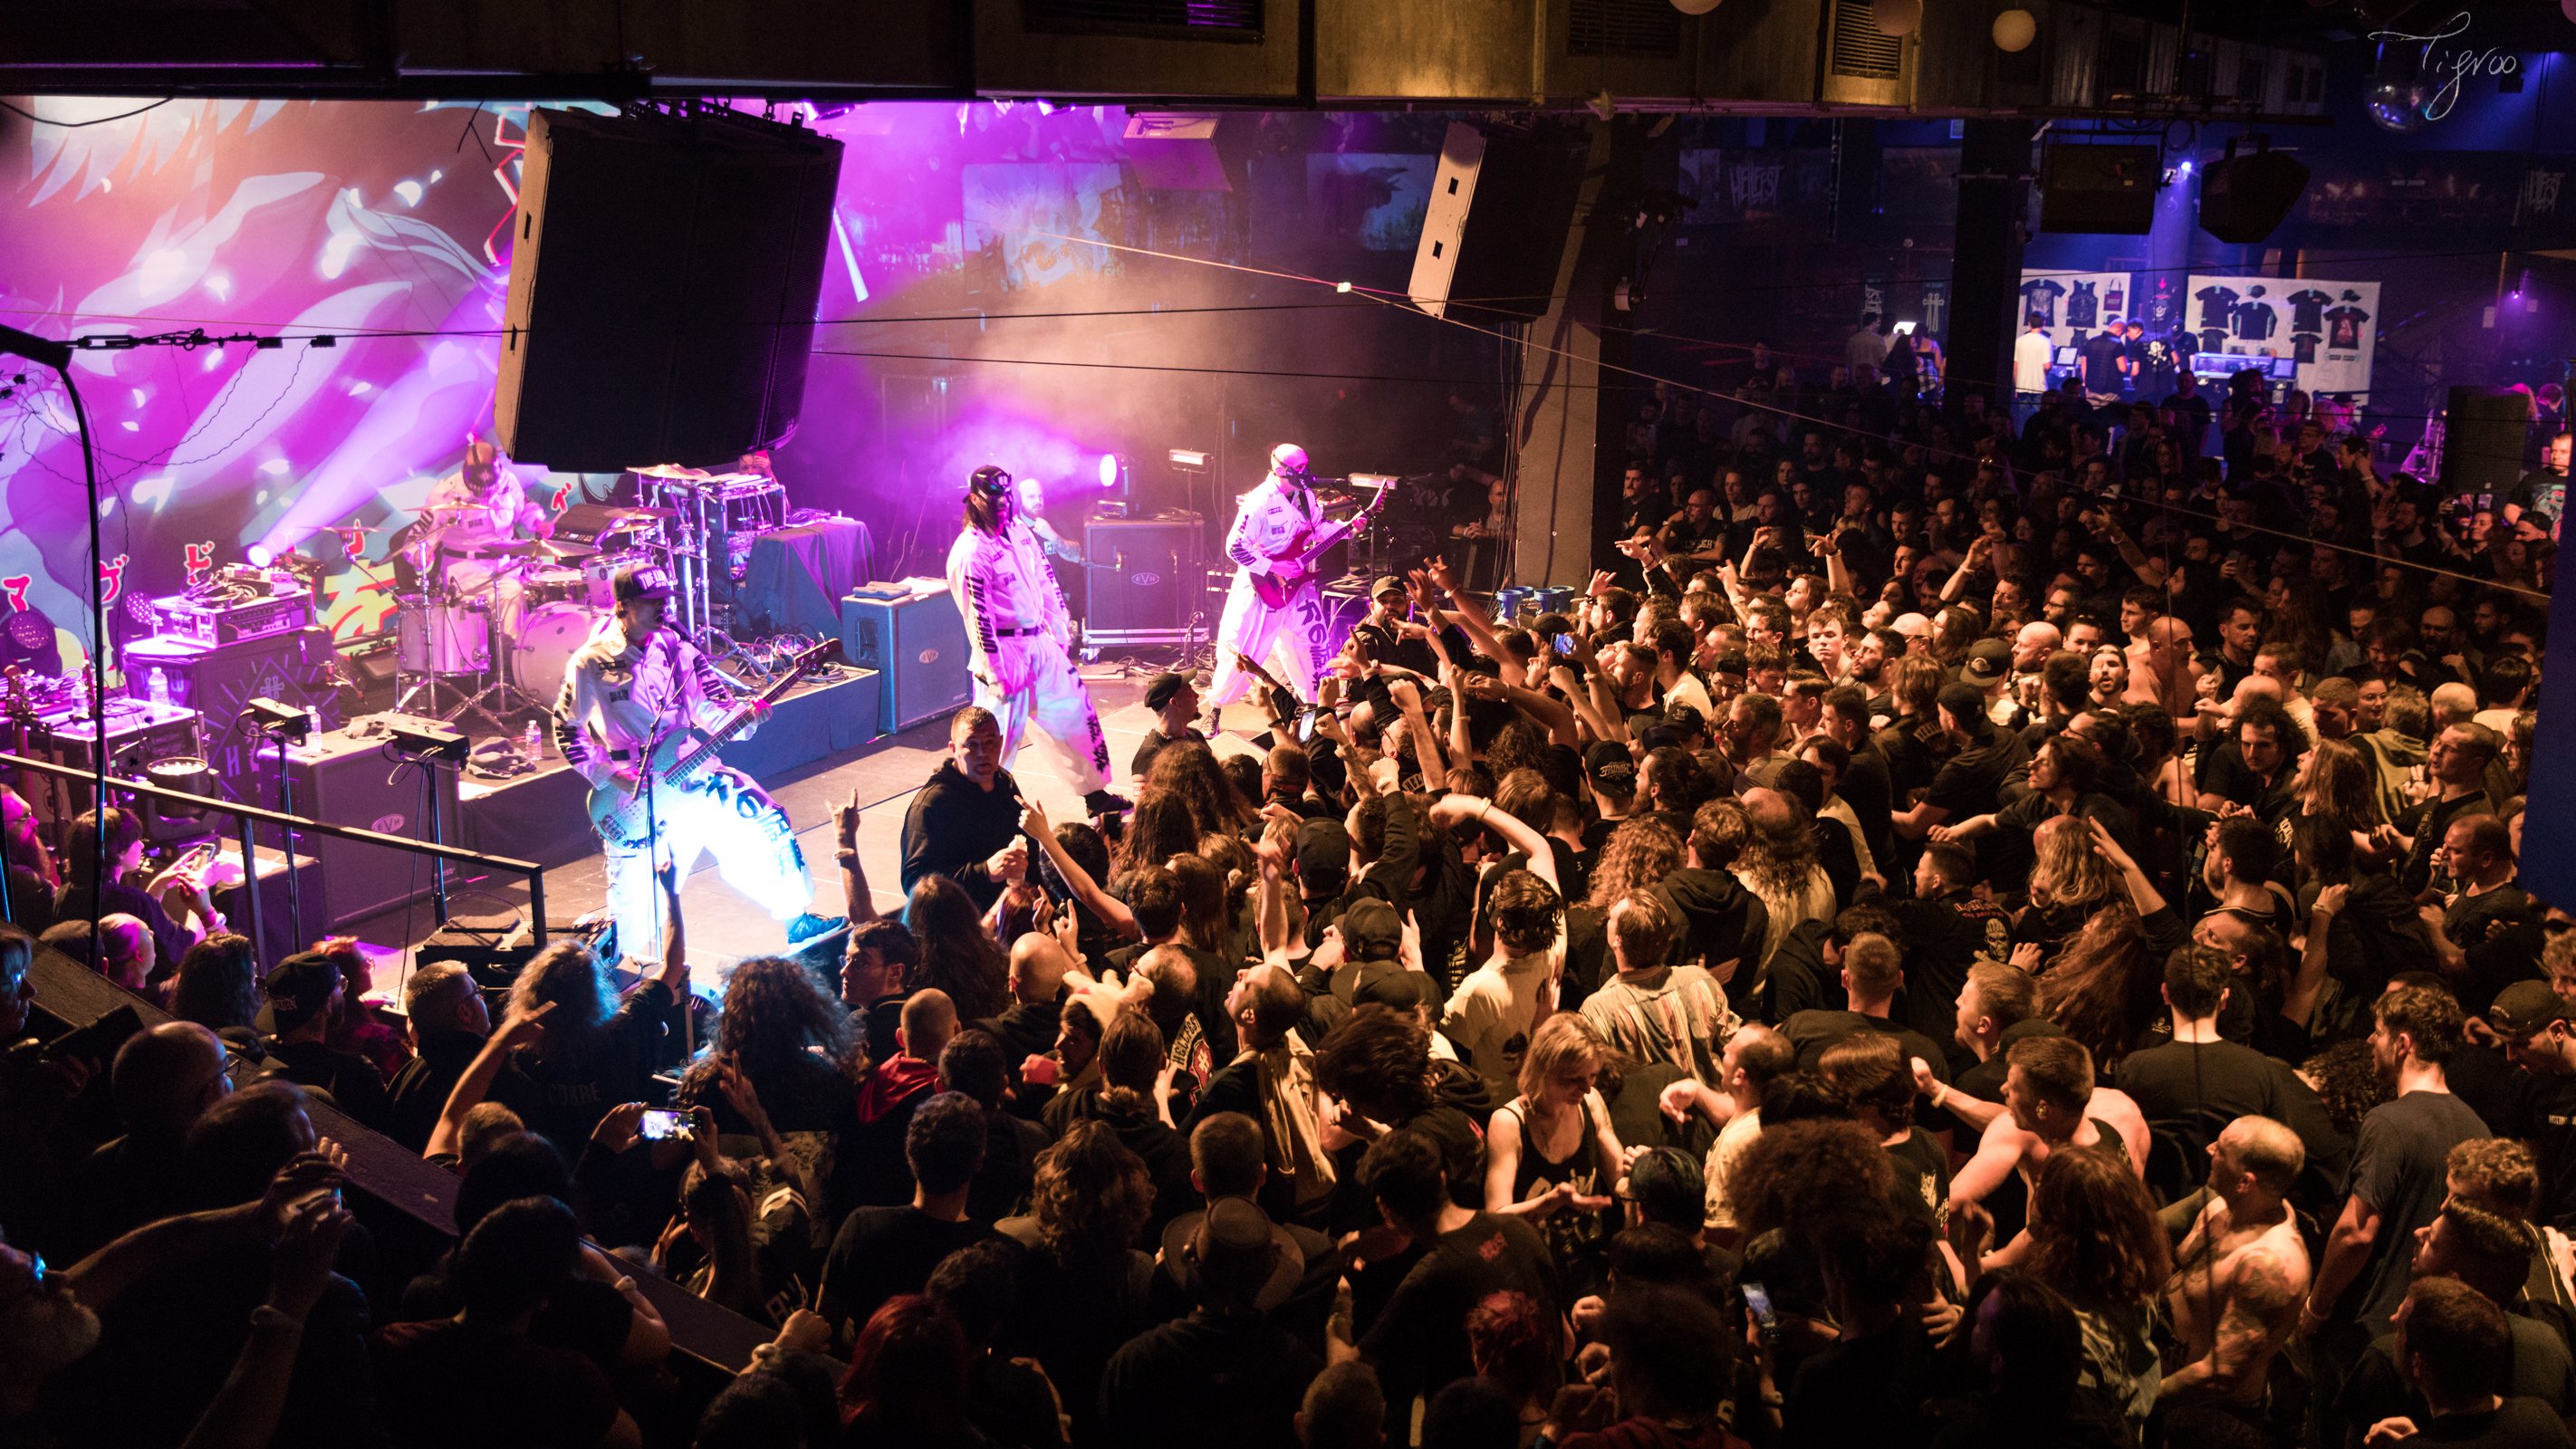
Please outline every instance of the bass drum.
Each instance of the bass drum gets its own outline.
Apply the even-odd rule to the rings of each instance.
[[[551,710],[556,706],[571,660],[607,615],[579,603],[558,601],[529,610],[507,653],[510,681],[531,700]]]

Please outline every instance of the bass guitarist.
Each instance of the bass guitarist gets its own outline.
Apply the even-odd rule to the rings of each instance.
[[[1281,444],[1272,451],[1269,475],[1242,498],[1226,540],[1226,552],[1237,566],[1215,639],[1216,664],[1207,698],[1206,732],[1212,737],[1219,731],[1222,707],[1248,690],[1252,680],[1236,663],[1237,654],[1267,664],[1275,657],[1280,675],[1301,701],[1314,700],[1316,679],[1325,658],[1324,621],[1316,564],[1323,551],[1370,516],[1375,506],[1343,525],[1325,526],[1312,485],[1306,450],[1294,444]]]
[[[712,733],[725,729],[735,705],[731,689],[696,647],[662,622],[673,584],[665,569],[646,564],[622,569],[614,576],[615,621],[599,628],[572,660],[555,711],[554,731],[564,760],[593,785],[644,793],[654,746],[694,726]],[[668,862],[684,882],[702,849],[713,852],[723,878],[786,925],[791,944],[824,932],[834,924],[807,912],[814,889],[792,826],[783,810],[746,775],[720,765],[697,774],[679,789],[654,792],[650,829],[639,841],[603,836],[609,905],[617,920],[619,949],[631,959],[655,960],[663,928],[654,864]],[[764,701],[749,706],[754,724],[769,712]]]

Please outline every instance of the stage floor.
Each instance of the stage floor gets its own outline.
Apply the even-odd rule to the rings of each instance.
[[[910,801],[944,758],[948,728],[945,716],[760,780],[794,822],[816,886],[813,910],[834,917],[843,912],[833,837],[835,812],[853,800],[862,807],[858,846],[875,906],[883,914],[901,911],[900,832]],[[783,949],[783,931],[767,914],[722,881],[711,860],[702,860],[683,888],[695,987],[703,993],[718,989],[734,961]],[[1084,670],[1100,711],[1119,793],[1135,794],[1127,766],[1155,719],[1141,702],[1148,674],[1124,675],[1105,665]],[[400,983],[412,965],[410,949],[435,928],[426,891],[419,898],[357,923],[352,931],[372,948],[376,989],[390,1002],[399,1000]],[[605,888],[603,861],[596,848],[546,871],[548,914],[561,920],[601,907]],[[1025,791],[1057,820],[1079,818],[1081,798],[1057,769],[1052,749],[1034,735],[1022,752],[1015,773]],[[485,916],[525,910],[528,895],[523,879],[490,878],[450,884],[451,911],[458,916]],[[1258,731],[1254,708],[1240,703],[1227,712],[1232,728]],[[1228,732],[1216,742],[1220,754],[1255,752],[1242,735]]]

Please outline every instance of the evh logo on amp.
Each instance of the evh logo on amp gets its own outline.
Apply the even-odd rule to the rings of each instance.
[[[924,665],[934,664],[939,657],[939,652],[935,647],[922,650],[918,657],[918,661]]]
[[[1130,584],[1139,588],[1148,588],[1157,586],[1162,582],[1161,575],[1149,572],[1130,575]]]

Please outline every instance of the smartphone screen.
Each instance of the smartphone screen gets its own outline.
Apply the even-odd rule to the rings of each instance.
[[[1765,1339],[1775,1337],[1778,1331],[1777,1317],[1765,1286],[1759,1282],[1746,1280],[1740,1286],[1748,1307]]]
[[[1561,634],[1554,637],[1553,646],[1556,653],[1563,656],[1571,656],[1574,651],[1574,640],[1570,634]]]
[[[690,1133],[685,1114],[671,1110],[649,1109],[642,1116],[639,1135],[646,1141],[659,1141],[685,1137]]]

